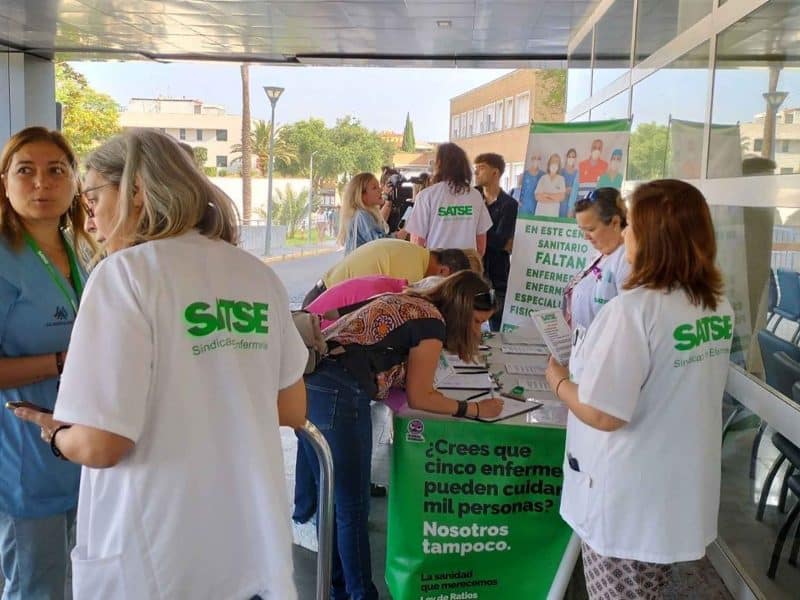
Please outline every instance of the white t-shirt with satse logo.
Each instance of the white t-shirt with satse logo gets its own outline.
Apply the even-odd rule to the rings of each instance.
[[[419,236],[425,239],[427,248],[467,248],[476,249],[476,236],[487,232],[492,226],[491,217],[480,193],[472,187],[464,194],[453,194],[447,182],[439,182],[421,191],[415,200],[414,207],[405,227],[410,234]]]
[[[209,240],[196,232],[136,246],[108,256],[91,274],[76,321],[55,410],[55,418],[112,432],[135,441],[133,450],[108,470],[83,467],[77,521],[77,545],[72,554],[75,600],[196,598],[241,600],[258,594],[267,599],[297,598],[292,576],[290,518],[278,424],[277,393],[301,379],[308,352],[290,318],[287,294],[276,275],[256,258],[225,242]]]
[[[717,535],[721,463],[721,403],[727,375],[734,320],[730,303],[723,298],[714,312],[691,304],[683,289],[669,293],[639,288],[618,295],[600,311],[570,360],[571,379],[578,384],[579,400],[628,423],[614,432],[604,432],[588,426],[569,413],[560,515],[588,545],[601,555],[663,564],[699,559]]]

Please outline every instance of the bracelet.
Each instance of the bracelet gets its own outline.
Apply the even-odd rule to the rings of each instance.
[[[458,407],[456,411],[452,416],[463,418],[467,413],[468,406],[468,402],[463,400],[458,400]]]
[[[57,352],[55,354],[55,358],[57,371],[59,376],[63,373],[64,363],[64,358],[63,353]]]
[[[58,448],[56,445],[56,436],[60,431],[71,428],[71,425],[60,425],[53,433],[50,439],[50,448],[52,452],[56,457],[66,461],[67,459]]]
[[[569,377],[562,377],[558,382],[556,386],[555,387],[555,394],[557,399],[561,400],[559,394],[559,389],[561,384],[565,381],[569,380]]]

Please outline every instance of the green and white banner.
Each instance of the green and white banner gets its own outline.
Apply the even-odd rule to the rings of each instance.
[[[597,253],[584,238],[573,217],[575,202],[596,187],[621,188],[627,162],[630,121],[626,119],[585,123],[534,123],[531,127],[510,271],[501,330],[510,331],[529,323],[529,314],[533,311],[561,306],[562,291],[572,277],[589,266],[589,259]]]
[[[512,598],[546,598],[556,576],[572,532],[559,516],[565,431],[558,428],[514,426],[396,416],[389,506],[386,580],[393,600],[508,600]]]

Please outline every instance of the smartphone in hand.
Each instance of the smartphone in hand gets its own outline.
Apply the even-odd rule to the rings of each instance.
[[[40,406],[30,402],[26,401],[10,401],[5,404],[7,409],[13,410],[17,408],[25,408],[48,414],[52,414],[53,410],[46,408]]]

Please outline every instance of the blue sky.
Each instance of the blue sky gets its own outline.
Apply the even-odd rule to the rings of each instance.
[[[254,119],[269,119],[268,102],[262,88],[267,84],[286,88],[276,107],[276,122],[288,123],[313,117],[322,118],[331,126],[336,119],[349,114],[355,116],[369,129],[402,131],[407,111],[411,115],[417,141],[446,141],[449,136],[449,99],[511,71],[490,69],[407,69],[323,67],[271,67],[252,65],[251,70],[251,109]],[[93,88],[111,95],[120,105],[126,105],[131,97],[186,97],[223,105],[230,114],[241,114],[241,84],[238,64],[203,63],[162,64],[147,62],[77,62],[70,65],[86,76]]]

